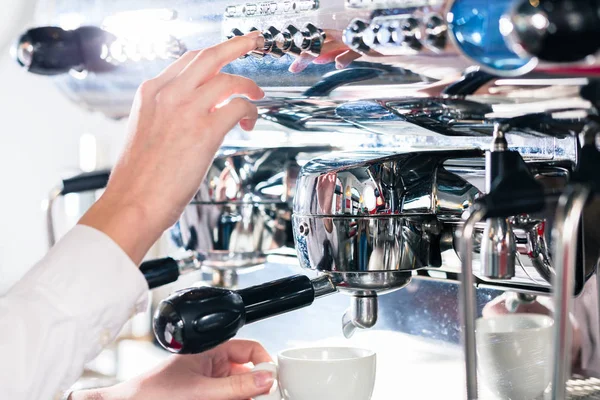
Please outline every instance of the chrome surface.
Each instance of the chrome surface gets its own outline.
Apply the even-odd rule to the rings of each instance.
[[[480,248],[481,255],[482,273],[484,277],[495,279],[511,279],[515,274],[516,242],[511,226],[506,218],[489,218],[485,221],[486,225],[482,237]],[[508,151],[508,143],[506,140],[504,131],[509,129],[509,127],[503,127],[500,123],[495,125],[490,152],[486,153],[486,193],[490,192],[492,188],[492,181],[498,177],[491,175],[495,173],[491,158],[491,153]]]
[[[481,209],[475,209],[466,215],[466,219],[461,231],[460,254],[462,262],[461,266],[460,307],[460,314],[462,329],[462,341],[465,360],[465,365],[467,392],[467,400],[478,400],[477,357],[475,326],[476,316],[475,291],[472,265],[473,265],[473,238],[476,224],[482,220],[485,214],[485,210]]]
[[[352,337],[356,329],[366,329],[371,328],[376,324],[378,315],[378,306],[377,295],[373,294],[374,295],[360,296],[352,296],[351,304],[349,309],[347,309],[342,318],[342,330],[345,337],[348,338]]]
[[[570,318],[573,301],[573,291],[578,243],[578,230],[585,205],[590,195],[590,191],[588,187],[581,185],[572,185],[566,189],[559,201],[556,213],[556,221],[552,232],[553,240],[553,250],[556,274],[554,284],[554,318],[552,356],[553,373],[552,380],[552,400],[562,400],[566,398],[565,384],[570,377],[571,367],[571,348],[572,338]]]
[[[291,232],[291,217],[292,199],[296,190],[295,181],[301,163],[307,159],[332,149],[330,145],[316,147],[298,146],[256,149],[225,147],[220,150],[199,190],[190,204],[185,209],[171,235],[179,246],[189,251],[193,251],[202,262],[203,267],[224,270],[248,267],[264,263],[268,253],[284,247],[294,247]],[[216,281],[222,282],[226,275],[215,272]]]
[[[335,285],[332,281],[330,276],[324,275],[319,277],[312,279],[312,283],[315,295],[315,298],[323,297],[324,296],[335,293],[337,289]]]
[[[294,205],[293,221],[296,247],[302,267],[324,272],[353,273],[408,272],[421,269],[432,270],[428,275],[461,273],[460,260],[457,253],[462,215],[485,190],[485,165],[481,150],[473,150],[415,148],[387,152],[383,149],[357,152],[339,152],[312,160],[301,169]],[[538,214],[509,219],[510,235],[505,234],[503,244],[515,242],[517,266],[514,276],[489,279],[479,257],[486,254],[482,239],[486,227],[485,223],[478,224],[474,238],[476,263],[473,267],[479,283],[534,292],[549,292],[552,273],[551,259],[547,244],[551,221]],[[550,190],[565,187],[570,163],[530,161],[529,165],[537,179]],[[594,262],[589,261],[585,271],[593,272]]]
[[[46,215],[46,231],[48,248],[53,247],[56,243],[56,238],[54,214],[54,205],[56,201],[61,195],[62,191],[62,187],[57,187],[52,189],[47,198],[43,204],[43,210]]]
[[[499,218],[491,218],[486,220],[486,226],[482,235],[481,250],[481,272],[484,277],[495,279],[509,279],[515,276],[516,243],[511,227],[507,219]]]

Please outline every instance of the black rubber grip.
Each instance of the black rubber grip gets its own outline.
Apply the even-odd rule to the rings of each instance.
[[[239,291],[244,303],[246,318],[246,323],[249,323],[271,317],[310,305],[314,300],[314,289],[311,281],[306,275],[298,275],[282,279],[247,288]]]
[[[147,261],[141,264],[140,269],[147,281],[150,289],[162,286],[176,281],[179,277],[179,269],[177,261],[172,258],[168,257],[166,258],[158,259]]]
[[[71,193],[77,193],[96,190],[106,187],[110,174],[111,170],[99,170],[96,171],[85,173],[63,180],[62,184],[63,188],[60,194],[65,195]]]

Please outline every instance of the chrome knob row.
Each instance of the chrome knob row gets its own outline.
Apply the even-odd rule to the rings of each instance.
[[[377,50],[383,48],[404,48],[410,51],[418,51],[427,46],[435,50],[442,50],[446,44],[446,25],[443,19],[435,14],[423,21],[411,16],[392,16],[376,17],[370,22],[360,19],[353,20],[344,31],[343,40],[350,48],[361,53],[365,53],[372,49]]]
[[[308,23],[301,30],[292,25],[288,25],[282,32],[272,26],[261,32],[264,41],[261,47],[250,53],[251,56],[263,57],[268,54],[274,57],[279,58],[286,54],[298,56],[304,53],[314,56],[319,56],[325,40],[325,33],[314,25]],[[240,36],[244,34],[242,31],[236,28],[226,37],[230,39],[236,36]],[[250,32],[259,30],[251,27]]]

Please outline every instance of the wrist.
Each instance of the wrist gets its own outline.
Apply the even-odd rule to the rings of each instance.
[[[112,239],[131,259],[138,266],[152,245],[153,245],[163,232],[159,224],[153,224],[153,219],[148,214],[143,207],[135,204],[119,202],[114,200],[109,196],[103,195],[88,211],[81,219],[79,223],[96,229],[104,233]]]
[[[135,388],[123,384],[119,384],[114,386],[83,390],[73,391],[67,400],[131,400],[135,399]]]

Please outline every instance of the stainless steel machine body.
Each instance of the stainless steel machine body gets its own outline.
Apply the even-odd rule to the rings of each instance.
[[[158,340],[171,351],[196,352],[233,334],[245,324],[311,304],[314,299],[336,291],[351,295],[351,304],[342,317],[343,335],[350,337],[360,328],[378,327],[382,309],[402,311],[404,303],[386,302],[418,283],[460,285],[453,314],[464,345],[467,398],[479,398],[474,320],[480,313],[481,294],[509,290],[521,293],[514,301],[528,303],[536,296],[553,295],[555,323],[553,399],[565,399],[564,384],[570,374],[568,319],[573,300],[595,279],[599,243],[596,171],[599,166],[596,144],[598,105],[597,84],[600,16],[596,0],[577,3],[568,0],[512,1],[444,0],[320,0],[254,2],[177,0],[163,1],[42,0],[38,23],[52,26],[24,33],[15,47],[16,59],[29,71],[53,76],[60,90],[80,104],[114,118],[126,117],[135,89],[187,49],[202,48],[254,30],[262,31],[263,44],[223,70],[257,80],[268,96],[257,103],[261,116],[254,134],[242,136],[243,147],[222,151],[193,202],[188,206],[173,234],[178,244],[192,253],[192,261],[222,272],[264,263],[267,255],[295,246],[299,263],[313,279],[294,277],[232,292],[211,288],[192,314],[171,313],[180,302],[198,298],[195,287],[166,298],[156,316],[155,329]],[[160,340],[167,330],[181,334],[186,325],[211,312],[221,294],[235,303],[236,320],[229,328],[190,337],[175,350]],[[277,134],[278,143],[263,149],[253,141],[264,132]],[[436,301],[434,292],[412,307],[425,309]],[[233,280],[217,279],[215,285],[234,284]]]

